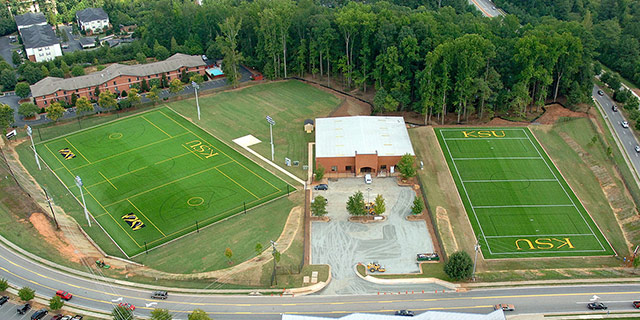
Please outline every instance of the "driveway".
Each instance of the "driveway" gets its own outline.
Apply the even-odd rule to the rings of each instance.
[[[9,35],[6,36],[0,37],[0,56],[8,63],[13,67],[15,67],[15,66],[12,61],[12,52],[20,48],[18,42],[11,43],[9,39]]]
[[[328,191],[314,191],[313,196],[322,195],[328,199],[327,212],[331,222],[313,222],[311,236],[311,258],[313,264],[330,264],[332,269],[332,280],[321,294],[362,294],[388,290],[431,290],[439,286],[431,285],[414,285],[384,286],[371,283],[360,279],[354,272],[354,265],[359,262],[366,263],[376,260],[387,269],[386,273],[418,273],[419,269],[416,259],[416,253],[433,252],[433,243],[424,221],[406,221],[416,193],[410,188],[397,186],[395,178],[374,178],[373,183],[367,186],[362,178],[345,178],[329,183]],[[363,192],[365,200],[373,201],[378,193],[385,197],[387,220],[365,224],[349,222],[346,204],[348,197],[359,190]]]
[[[62,49],[64,53],[77,51],[82,49],[79,39],[79,36],[73,35],[72,32],[72,26],[68,26],[62,25],[58,27],[60,31],[67,34],[69,41],[67,42],[63,42],[63,38],[61,36],[60,38],[60,42],[62,47],[62,44],[67,44],[69,48],[63,49]]]

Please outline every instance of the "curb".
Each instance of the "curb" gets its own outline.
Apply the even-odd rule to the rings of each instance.
[[[386,285],[409,284],[436,284],[447,288],[453,290],[457,290],[461,287],[460,284],[456,284],[436,278],[418,278],[396,279],[382,279],[374,277],[369,275],[363,276],[357,272],[357,263],[354,267],[354,271],[358,277],[366,281],[377,284]]]
[[[315,293],[320,291],[323,289],[331,282],[332,278],[331,272],[332,270],[330,265],[326,265],[329,267],[328,276],[327,280],[324,282],[319,282],[313,285],[305,287],[299,288],[294,288],[287,291],[293,295],[307,295]]]

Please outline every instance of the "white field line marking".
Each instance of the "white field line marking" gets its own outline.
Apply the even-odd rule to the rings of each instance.
[[[452,160],[453,167],[454,167],[458,176],[464,191],[466,197],[472,210],[474,216],[484,239],[488,249],[489,249],[490,254],[494,254],[493,253],[484,233],[482,226],[475,211],[475,209],[472,202],[471,201],[462,178],[460,174],[454,159],[453,160],[452,154],[448,145],[448,144],[444,138],[442,131],[440,131],[440,134],[447,149],[449,156]]]
[[[539,205],[534,204],[530,205],[513,205],[493,206],[474,206],[474,208],[484,209],[503,208],[527,208],[546,207],[572,207],[575,205],[571,204],[546,204],[548,205],[541,204]]]
[[[556,180],[552,179],[505,179],[503,180],[466,180],[463,182],[468,183],[481,183],[500,182],[553,182]]]
[[[557,177],[547,162],[541,154],[536,145],[532,142],[530,138],[529,137],[529,141],[539,155],[544,161],[548,169],[552,174],[560,185],[565,194],[569,199],[573,205],[573,206],[582,218],[584,222],[587,226],[600,245],[602,249],[602,250],[599,251],[606,251],[606,250],[597,236],[593,231],[591,227],[575,204],[575,203],[566,190],[562,184],[557,178]],[[525,130],[521,129],[524,133],[528,136]]]
[[[483,157],[479,158],[453,158],[451,159],[457,161],[462,160],[536,160],[540,159],[544,160],[543,158],[537,157]]]
[[[593,234],[554,234],[546,235],[542,234],[544,235],[514,235],[494,236],[486,236],[486,238],[512,238],[519,237],[517,238],[530,237],[557,237],[578,236],[590,236]]]

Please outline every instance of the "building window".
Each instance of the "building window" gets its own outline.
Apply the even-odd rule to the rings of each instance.
[[[140,77],[136,77],[136,80],[140,80]]]
[[[77,89],[74,91],[77,93],[80,91]]]
[[[382,170],[380,171],[385,170],[387,169],[387,166],[385,165],[381,165],[380,169]]]
[[[347,172],[351,172],[352,170],[352,166],[346,166],[345,169]]]
[[[113,81],[113,85],[116,85],[116,81]]]
[[[47,105],[47,101],[45,99],[44,101],[44,105]]]
[[[337,170],[337,166],[332,166],[331,169],[332,172],[336,172]]]
[[[55,94],[56,98],[58,95],[57,91]]]

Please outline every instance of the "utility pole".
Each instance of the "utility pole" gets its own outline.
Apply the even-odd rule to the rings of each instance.
[[[472,280],[475,281],[475,275],[477,260],[478,253],[480,249],[479,241],[477,240],[476,239],[476,243],[474,247],[475,251],[474,265],[473,266]]]
[[[52,214],[54,221],[56,225],[56,229],[60,230],[55,214],[54,210],[52,208],[51,200],[49,196],[48,195],[47,191],[44,187],[43,189],[45,193],[46,200],[48,204]]]

